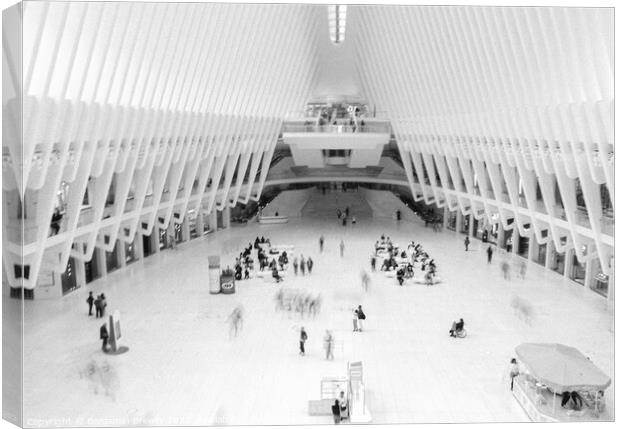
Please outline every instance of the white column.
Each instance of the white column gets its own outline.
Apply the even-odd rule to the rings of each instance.
[[[190,239],[190,232],[189,221],[187,215],[185,215],[183,220],[181,228],[182,230],[183,241],[189,241]]]
[[[151,249],[153,254],[159,252],[160,250],[159,236],[160,232],[159,228],[156,224],[152,230],[150,237]]]
[[[218,231],[217,218],[217,211],[214,207],[209,215],[209,222],[210,230],[214,232]]]
[[[86,285],[85,269],[85,265],[83,260],[76,258],[74,258],[74,263],[76,279],[76,284],[78,288],[83,287]]]
[[[116,246],[117,248],[117,252],[116,252],[118,263],[119,268],[125,267],[126,265],[126,257],[125,246],[125,242],[119,239]]]
[[[545,263],[545,268],[551,270],[553,269],[555,262],[555,249],[554,242],[551,240],[547,242],[546,250]]]
[[[512,247],[511,252],[514,256],[518,254],[518,249],[519,241],[520,237],[518,231],[518,229],[515,225],[512,230]]]
[[[505,232],[501,222],[500,221],[498,225],[498,229],[497,244],[498,248],[503,248],[505,237]]]
[[[223,228],[230,228],[230,211],[231,211],[230,207],[226,206],[222,212],[223,226]]]
[[[538,249],[537,248],[535,253],[535,246],[538,247],[538,245],[535,234],[532,233],[529,238],[529,242],[527,259],[530,261],[534,261],[534,255],[536,252],[536,257],[538,257]]]
[[[140,260],[144,259],[143,238],[143,237],[142,233],[138,232],[137,232],[134,239],[133,243],[134,251],[134,255],[136,260]]]
[[[611,261],[612,267],[609,274],[608,283],[608,289],[607,300],[608,308],[613,314],[614,310],[615,294],[615,288],[614,284],[615,276],[615,271],[613,266],[614,260],[612,257]],[[611,319],[612,332],[614,328],[613,316]]]
[[[473,214],[469,214],[469,230],[468,235],[471,237],[473,237],[474,225],[474,218]]]
[[[106,253],[103,249],[96,247],[93,256],[93,258],[97,258],[97,265],[100,276],[101,277],[105,277],[107,274],[107,268]]]
[[[455,231],[458,233],[460,233],[462,225],[462,220],[463,216],[460,210],[461,209],[457,209],[456,214],[456,226]]]
[[[593,259],[591,259],[586,262],[584,284],[586,287],[591,288],[592,283],[594,279],[594,276],[598,273],[594,272],[593,266],[595,265]],[[588,245],[587,246],[587,255],[591,252],[593,247],[595,247],[594,244],[590,244]]]
[[[450,212],[447,206],[445,207],[444,208],[443,225],[443,229],[445,230],[447,229]]]
[[[573,255],[575,250],[573,249],[568,249],[570,250],[566,250],[565,254],[564,265],[564,271],[563,275],[566,277],[569,277],[570,270],[572,269],[573,261]]]
[[[204,232],[204,223],[202,211],[199,210],[196,220],[196,228],[198,236],[198,237],[202,237]]]

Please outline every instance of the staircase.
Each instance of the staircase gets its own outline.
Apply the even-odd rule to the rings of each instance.
[[[315,189],[310,192],[310,197],[301,212],[302,217],[321,218],[331,218],[336,219],[336,213],[339,208],[343,213],[348,206],[350,217],[355,216],[357,220],[366,219],[371,219],[373,215],[372,210],[361,192],[352,190],[344,192],[335,190],[328,190],[324,196],[319,189]]]

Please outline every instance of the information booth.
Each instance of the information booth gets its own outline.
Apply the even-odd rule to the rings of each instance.
[[[577,349],[560,344],[534,343],[526,343],[518,346],[515,351],[519,361],[521,373],[514,380],[513,395],[533,422],[576,422],[606,420],[612,419],[605,408],[604,390],[611,385],[611,378],[605,374]],[[579,396],[577,401],[563,401],[563,396],[572,395]]]

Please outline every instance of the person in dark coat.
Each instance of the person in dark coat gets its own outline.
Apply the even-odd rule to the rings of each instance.
[[[323,252],[324,244],[324,238],[322,235],[319,239],[319,244],[320,252]]]
[[[88,303],[89,307],[89,311],[88,315],[91,316],[92,316],[92,310],[94,302],[94,298],[92,294],[92,290],[91,292],[90,290],[89,295],[86,301]]]
[[[302,275],[305,275],[306,265],[306,261],[302,254],[301,256],[300,263],[300,270]]]
[[[339,401],[336,399],[334,403],[331,408],[334,421],[335,424],[340,424],[341,420],[340,409]]]
[[[313,261],[311,257],[308,257],[307,262],[308,274],[311,274],[313,266]]]
[[[490,244],[487,249],[487,259],[489,264],[490,264],[492,260],[493,250]]]
[[[99,294],[94,301],[95,308],[96,312],[96,318],[102,317],[101,302],[101,297]]]
[[[470,241],[469,236],[466,236],[464,242],[465,247],[465,251],[468,251],[468,247],[470,243]]]
[[[308,337],[308,336],[304,328],[305,327],[301,327],[300,334],[300,340],[299,344],[300,348],[300,354],[301,356],[305,356],[305,343]]]
[[[100,328],[100,338],[102,341],[102,351],[107,352],[108,350],[108,344],[109,334],[107,329],[107,325],[104,323]]]

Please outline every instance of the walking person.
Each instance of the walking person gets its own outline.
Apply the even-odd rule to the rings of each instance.
[[[89,295],[86,301],[89,307],[89,311],[88,315],[91,316],[92,316],[92,310],[94,302],[94,298],[92,294],[92,290],[91,292],[90,290]]]
[[[345,246],[343,240],[341,240],[340,245],[340,255],[342,258],[344,254],[344,250]]]
[[[363,320],[367,319],[366,318],[366,316],[362,309],[362,306],[360,305],[359,304],[358,309],[355,310],[355,313],[358,319],[358,328],[359,332],[362,332],[363,328]]]
[[[330,331],[326,329],[324,337],[324,347],[326,354],[326,360],[333,360],[333,347],[334,339],[333,335]]]
[[[107,352],[108,350],[108,344],[109,334],[107,329],[107,325],[105,322],[100,328],[100,338],[102,341],[102,351]]]
[[[527,269],[527,265],[525,261],[522,261],[520,265],[519,272],[521,279],[525,279]]]
[[[299,265],[297,257],[295,257],[293,261],[293,267],[295,276],[297,276],[298,272]]]
[[[300,270],[302,275],[305,276],[306,265],[306,261],[302,254],[301,256],[300,265]]]
[[[376,258],[373,254],[371,257],[370,265],[371,263],[371,269],[373,272],[376,271]]]
[[[312,271],[313,265],[313,261],[311,257],[308,257],[307,262],[308,274],[310,275]]]
[[[465,247],[465,251],[468,251],[468,249],[470,242],[469,236],[466,236],[464,242]]]
[[[491,245],[489,245],[487,249],[487,258],[488,264],[490,264],[492,260],[493,250]]]
[[[319,246],[321,254],[323,252],[324,244],[324,238],[322,234],[319,239]]]
[[[509,375],[511,379],[510,388],[512,392],[514,384],[514,379],[520,374],[519,366],[515,358],[512,358],[510,364],[510,365]]]
[[[503,274],[504,279],[509,280],[510,280],[510,266],[507,260],[503,260],[500,266]]]
[[[305,343],[308,337],[308,336],[303,326],[302,325],[300,332],[300,340],[299,344],[300,350],[300,354],[301,356],[305,356]]]

